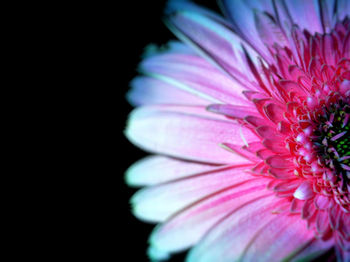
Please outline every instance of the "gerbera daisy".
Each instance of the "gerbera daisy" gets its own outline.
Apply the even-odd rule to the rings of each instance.
[[[159,224],[151,235],[149,254],[152,259],[167,259],[172,253],[190,249],[186,261],[301,261],[315,259],[320,256],[339,261],[350,261],[350,69],[350,2],[346,0],[269,0],[263,1],[223,0],[219,3],[225,15],[221,16],[187,1],[171,1],[167,9],[167,25],[183,43],[175,41],[162,48],[149,47],[140,66],[142,74],[132,81],[128,98],[132,104],[138,106],[130,115],[126,131],[128,139],[139,147],[155,154],[134,164],[127,172],[126,182],[133,186],[147,186],[135,194],[131,200],[134,214],[142,220]]]

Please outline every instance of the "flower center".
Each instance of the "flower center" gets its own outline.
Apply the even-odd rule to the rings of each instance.
[[[341,99],[335,103],[331,103],[327,106],[323,105],[318,114],[318,119],[314,133],[312,137],[312,141],[315,146],[316,151],[319,157],[319,161],[331,170],[336,175],[334,178],[334,182],[340,182],[340,188],[345,191],[347,191],[347,186],[350,180],[350,109],[348,102]]]

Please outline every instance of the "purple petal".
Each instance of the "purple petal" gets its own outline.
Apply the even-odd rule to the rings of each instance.
[[[183,11],[175,14],[169,18],[169,27],[178,37],[193,46],[203,55],[232,77],[247,89],[256,90],[258,87],[250,82],[254,81],[254,76],[250,72],[249,68],[246,62],[247,57],[241,46],[241,39],[234,34],[229,28],[209,18],[198,13],[193,12]],[[253,54],[253,58],[257,57]]]
[[[137,77],[130,82],[131,88],[127,95],[128,100],[132,105],[137,106],[145,105],[150,104],[180,104],[184,105],[186,104],[205,105],[211,102],[189,92],[182,90],[174,85],[158,79],[149,77]]]

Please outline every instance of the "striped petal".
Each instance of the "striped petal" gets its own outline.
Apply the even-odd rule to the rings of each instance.
[[[201,97],[186,91],[179,88],[175,85],[159,79],[150,77],[137,77],[130,82],[131,88],[127,94],[127,98],[132,105],[137,106],[145,105],[150,104],[183,104],[202,105],[206,105],[211,102]]]
[[[239,84],[247,89],[260,89],[257,85],[252,82],[256,79],[250,72],[247,62],[247,56],[241,45],[241,41],[228,27],[213,20],[199,13],[186,11],[174,13],[169,19],[169,27],[179,38],[193,46],[198,50],[200,54],[208,59],[236,80]],[[254,54],[252,58],[257,58]],[[253,52],[251,49],[249,53]]]
[[[271,214],[270,210],[279,204],[274,201],[275,197],[270,195],[264,195],[266,196],[261,196],[247,203],[242,203],[242,204],[213,227],[205,236],[190,252],[186,261],[190,262],[194,261],[199,262],[204,262],[215,261],[220,257],[220,262],[233,261],[238,261],[249,243],[252,239],[257,231],[269,223],[272,219],[276,218],[276,215]]]
[[[248,169],[251,166],[230,166],[202,173],[172,182],[160,185],[139,190],[131,199],[134,214],[139,218],[148,221],[164,221],[181,209],[209,195],[229,187],[242,184],[250,176],[243,171]]]
[[[245,89],[244,87],[239,85],[229,77],[221,72],[211,64],[199,56],[186,54],[162,54],[150,57],[142,62],[140,68],[143,73],[167,83],[179,89],[187,92],[193,95],[212,102],[232,102],[243,105],[248,103],[242,93]]]
[[[186,177],[199,173],[206,172],[217,168],[217,165],[212,165],[199,163],[187,161],[161,156],[151,156],[140,160],[132,165],[126,172],[126,182],[131,186],[148,186],[162,183]]]
[[[151,244],[162,250],[173,252],[183,250],[198,242],[211,227],[226,215],[245,203],[249,202],[271,193],[265,190],[264,179],[258,178],[251,178],[246,174],[245,176],[238,186],[231,187],[216,194],[200,201],[183,210],[155,230],[152,235],[151,240]],[[237,179],[242,179],[238,174]]]
[[[217,164],[232,163],[242,164],[251,162],[249,160],[224,150],[219,146],[223,141],[234,144],[243,145],[256,139],[256,136],[248,129],[230,121],[218,119],[216,114],[212,114],[213,118],[208,116],[209,113],[203,108],[198,112],[191,114],[191,107],[184,107],[185,111],[175,111],[170,107],[165,107],[161,108],[155,107],[144,107],[134,110],[129,119],[128,125],[125,133],[129,140],[144,149],[150,151],[184,159]]]
[[[257,51],[266,61],[271,61],[271,57],[266,48],[264,44],[261,40],[256,24],[261,25],[261,22],[256,20],[257,19],[254,15],[254,10],[258,10],[255,12],[266,12],[273,15],[273,8],[272,1],[266,0],[259,1],[249,0],[221,0],[221,4],[226,15],[231,21],[233,25],[235,31],[239,35]]]

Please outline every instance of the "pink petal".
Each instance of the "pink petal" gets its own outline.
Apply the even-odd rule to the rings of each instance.
[[[288,152],[286,148],[286,146],[283,140],[279,140],[278,137],[275,137],[275,139],[264,139],[262,142],[265,147],[273,152],[280,154],[287,154]]]
[[[133,111],[129,119],[126,134],[130,141],[134,143],[143,149],[184,159],[218,164],[223,163],[249,163],[250,161],[226,151],[219,146],[222,142],[226,142],[243,146],[246,142],[250,142],[256,140],[256,136],[246,128],[227,120],[221,120],[216,117],[217,115],[208,113],[205,108],[197,109],[195,113],[190,113],[186,112],[186,107],[182,107],[177,113],[172,107],[143,107]],[[191,112],[192,108],[188,106],[188,111]],[[212,118],[207,115],[212,115]]]
[[[256,128],[257,127],[269,124],[269,121],[266,121],[266,120],[259,117],[251,116],[246,116],[244,120],[249,124],[254,127]]]
[[[289,160],[283,157],[281,157],[277,155],[270,157],[267,160],[266,158],[266,163],[273,168],[283,169],[292,167],[293,165]]]
[[[277,137],[281,137],[281,135],[277,133],[277,132],[276,128],[272,128],[271,126],[267,126],[263,125],[265,126],[260,126],[256,128],[256,130],[257,134],[263,138],[272,139]]]
[[[304,205],[302,209],[302,219],[307,220],[312,217],[316,210],[314,206],[313,202],[311,199],[306,201],[305,200]]]
[[[305,181],[296,189],[293,195],[296,198],[302,200],[306,200],[311,198],[314,196],[314,192],[312,186],[309,181]]]
[[[251,115],[259,116],[259,113],[257,112],[255,107],[251,106],[240,106],[228,104],[223,105],[221,104],[215,104],[207,106],[207,110],[211,112],[225,115],[229,117],[240,119],[244,119],[246,116]]]
[[[314,234],[312,230],[307,230],[305,221],[301,220],[299,215],[284,215],[278,214],[274,219],[263,228],[255,233],[255,238],[250,242],[245,251],[242,261],[254,261],[254,259],[258,257],[260,261],[286,261],[289,256],[303,247],[314,238]]]
[[[262,228],[272,220],[275,216],[270,213],[272,209],[278,206],[275,200],[275,196],[268,195],[266,196],[259,197],[252,201],[242,204],[213,227],[211,229],[189,253],[186,261],[191,262],[217,261],[220,257],[220,262],[233,261],[240,258],[244,251],[247,245],[254,236],[255,232]]]
[[[273,175],[275,177],[279,179],[290,179],[295,177],[293,170],[286,169],[270,168],[269,171],[269,173]]]
[[[324,210],[328,208],[331,204],[330,202],[330,198],[326,196],[321,195],[317,195],[314,200],[316,208],[320,210]]]
[[[132,165],[126,172],[126,182],[131,186],[142,186],[153,185],[162,183],[204,172],[212,170],[218,168],[217,166],[186,161],[182,161],[180,160],[162,156],[150,156],[140,160]]]
[[[267,117],[273,122],[277,124],[279,122],[283,120],[284,120],[284,115],[285,109],[280,106],[277,105],[273,103],[267,104],[269,105],[264,106],[264,111]]]
[[[183,250],[198,242],[211,227],[226,215],[228,214],[238,207],[244,204],[264,196],[267,194],[272,194],[265,190],[263,179],[258,179],[245,179],[244,183],[230,189],[218,193],[213,196],[204,199],[186,208],[159,227],[154,231],[151,237],[151,244],[162,250],[171,252]]]
[[[302,211],[302,209],[304,205],[304,201],[298,200],[300,199],[293,198],[292,203],[291,201],[290,212],[293,213],[301,213]]]
[[[204,59],[198,56],[190,54],[180,54],[166,53],[150,57],[144,60],[141,64],[141,69],[144,73],[185,91],[206,100],[216,103],[222,102],[227,103],[234,103],[238,105],[249,104],[241,92],[247,89],[233,80]]]
[[[168,183],[142,189],[137,192],[131,199],[134,214],[139,218],[143,220],[156,222],[157,221],[164,221],[181,209],[205,197],[225,189],[236,185],[240,185],[250,178],[252,176],[242,171],[252,168],[249,166],[237,167],[235,166],[221,167],[208,172],[198,174]]]
[[[211,102],[210,101],[190,93],[186,91],[182,90],[174,85],[158,79],[149,77],[136,77],[130,84],[132,88],[128,91],[127,97],[130,103],[135,106],[139,106],[149,104],[188,104],[205,105]]]
[[[316,225],[317,233],[322,236],[326,231],[330,229],[328,218],[328,212],[324,211],[319,211],[317,212],[316,221]]]

